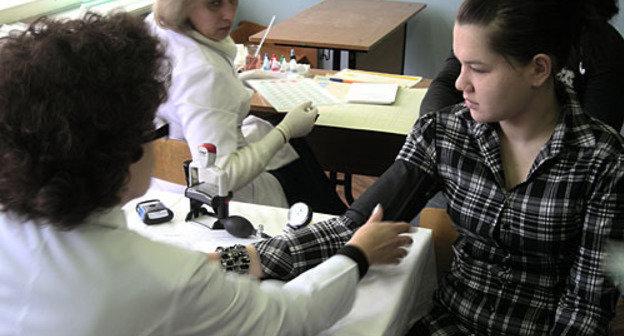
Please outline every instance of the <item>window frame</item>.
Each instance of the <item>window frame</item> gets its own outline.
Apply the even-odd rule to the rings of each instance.
[[[13,23],[47,14],[51,14],[75,8],[79,8],[83,1],[81,0],[11,0],[11,4],[6,6],[0,7],[0,24],[6,24]]]
[[[4,24],[11,24],[30,21],[42,15],[48,15],[54,17],[76,17],[85,11],[88,10],[104,14],[113,11],[120,10],[137,15],[143,15],[149,13],[155,0],[0,0],[1,1],[11,1],[10,5],[0,6],[0,26]]]

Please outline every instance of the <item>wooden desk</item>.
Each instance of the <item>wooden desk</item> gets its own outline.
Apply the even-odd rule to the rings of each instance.
[[[409,19],[424,9],[426,5],[421,3],[371,0],[326,0],[272,27],[264,42],[280,45],[318,48],[334,50],[334,70],[339,70],[340,64],[340,57],[336,57],[342,49],[349,52],[349,69],[357,69],[380,71],[391,73],[403,73],[404,63],[406,24]],[[250,36],[250,41],[256,43],[260,42],[265,30]]]
[[[395,134],[377,131],[359,130],[322,126],[315,126],[310,134],[305,138],[307,142],[322,168],[331,173],[331,179],[334,184],[341,184],[345,186],[345,196],[348,202],[352,203],[353,197],[351,191],[351,174],[374,176],[380,176],[394,161],[405,140],[406,134]],[[266,119],[282,118],[285,113],[278,113],[259,93],[254,93],[251,102],[251,113]],[[417,88],[428,88],[431,83],[431,79],[424,79],[414,87]],[[344,180],[338,180],[335,172],[345,173]],[[314,74],[332,72],[325,70],[313,70]]]

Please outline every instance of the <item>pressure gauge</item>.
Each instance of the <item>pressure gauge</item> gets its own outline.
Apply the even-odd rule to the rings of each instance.
[[[290,229],[295,230],[304,227],[309,224],[312,218],[313,212],[311,208],[306,204],[302,202],[299,202],[292,205],[289,210],[288,215],[288,221],[287,225]]]

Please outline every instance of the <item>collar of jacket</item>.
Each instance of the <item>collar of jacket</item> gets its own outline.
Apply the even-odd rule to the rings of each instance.
[[[123,211],[120,206],[114,206],[114,207],[107,209],[102,210],[95,213],[90,216],[86,221],[88,224],[101,226],[118,229],[124,229],[128,227],[125,215]]]
[[[193,39],[201,44],[205,45],[217,50],[225,55],[228,60],[233,63],[237,53],[237,48],[232,38],[229,36],[224,39],[220,41],[215,41],[207,38],[195,30],[191,30],[188,34]]]
[[[561,114],[559,118],[550,142],[554,147],[552,148],[553,152],[558,153],[565,143],[572,146],[586,148],[591,148],[595,146],[597,140],[593,134],[590,119],[592,118],[584,112],[578,100],[576,93],[571,88],[566,88],[565,91],[564,101],[561,105]],[[475,137],[481,137],[495,131],[495,123],[481,123],[474,121],[470,115],[470,111],[463,102],[454,106],[452,111],[455,115],[468,121],[471,125],[471,129]]]

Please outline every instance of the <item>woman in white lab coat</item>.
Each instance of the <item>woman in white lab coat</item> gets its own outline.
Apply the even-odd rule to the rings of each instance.
[[[253,116],[248,116],[252,91],[244,86],[237,76],[233,63],[236,53],[236,47],[229,35],[236,14],[238,0],[215,1],[211,0],[157,0],[154,6],[154,14],[147,18],[156,33],[165,43],[173,63],[172,85],[169,91],[169,100],[159,108],[158,116],[170,123],[172,137],[187,140],[194,159],[197,155],[197,146],[206,142],[215,144],[217,148],[217,164],[228,173],[230,189],[234,192],[234,199],[261,204],[285,207],[299,201],[307,202],[315,211],[340,214],[346,209],[340,200],[309,151],[297,153],[288,143],[291,138],[303,137],[311,131],[318,112],[315,108],[309,109],[309,105],[300,106],[289,112],[281,123],[274,128],[267,122]]]
[[[365,272],[368,264],[396,262],[407,253],[400,247],[411,240],[398,234],[409,229],[409,224],[378,223],[380,212],[342,252],[318,268],[289,283],[259,282],[245,276],[222,272],[221,265],[248,253],[250,260],[239,260],[238,265],[247,265],[254,275],[261,276],[260,263],[253,247],[237,247],[236,256],[226,251],[209,255],[152,241],[128,229],[122,205],[145,192],[149,185],[154,157],[151,141],[166,134],[166,128],[155,129],[153,123],[156,109],[166,96],[167,79],[161,72],[165,58],[158,41],[139,18],[123,13],[104,18],[92,14],[83,19],[61,22],[45,20],[35,23],[25,34],[14,34],[2,40],[0,84],[0,188],[0,335],[58,336],[97,335],[133,336],[139,335],[314,335],[333,324],[351,309],[358,280]]]

